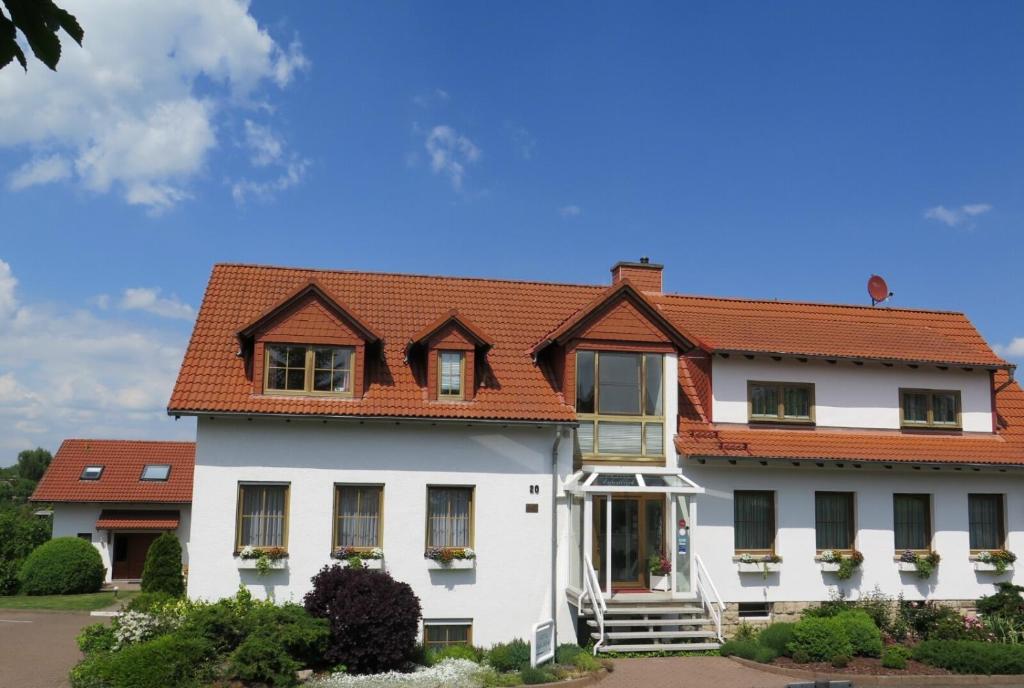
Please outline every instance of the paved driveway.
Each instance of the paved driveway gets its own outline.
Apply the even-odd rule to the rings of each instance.
[[[598,684],[598,688],[783,688],[795,679],[756,670],[722,657],[666,657],[662,658],[627,659],[615,660],[615,671]]]
[[[0,609],[0,688],[65,688],[68,684],[67,677],[69,669],[82,658],[75,642],[75,637],[83,627],[102,620],[82,613],[12,611]]]

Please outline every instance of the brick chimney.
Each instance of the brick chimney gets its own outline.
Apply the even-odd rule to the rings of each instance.
[[[639,290],[645,292],[661,293],[663,289],[662,277],[663,273],[663,265],[650,263],[647,256],[640,258],[639,262],[618,262],[611,268],[612,278],[612,284],[618,284],[622,279],[627,279]]]

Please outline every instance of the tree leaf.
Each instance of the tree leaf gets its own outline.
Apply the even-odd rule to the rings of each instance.
[[[16,28],[12,21],[7,18],[1,11],[0,14],[0,69],[9,64],[12,60],[16,58],[23,68],[27,71],[27,60],[16,40]]]

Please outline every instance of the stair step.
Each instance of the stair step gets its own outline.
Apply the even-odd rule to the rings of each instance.
[[[690,606],[671,606],[617,605],[609,604],[607,610],[603,613],[606,615],[620,615],[624,614],[643,615],[647,615],[654,614],[658,615],[669,614],[702,614],[704,611],[702,607]],[[584,611],[589,614],[593,614],[591,606],[585,606]]]
[[[611,640],[626,639],[652,639],[715,638],[715,632],[711,631],[648,631],[626,632],[616,632],[612,631],[605,634],[607,639]],[[592,633],[590,636],[596,640],[601,638],[600,633]]]
[[[712,622],[705,618],[687,618],[683,619],[604,619],[604,627],[624,627],[635,626],[639,627],[650,626],[689,626],[710,624]],[[588,619],[587,624],[593,627],[598,627],[597,621],[593,619]]]
[[[688,643],[634,644],[622,644],[602,645],[598,647],[598,652],[649,652],[672,651],[695,651],[716,650],[721,646],[716,642],[711,643]]]

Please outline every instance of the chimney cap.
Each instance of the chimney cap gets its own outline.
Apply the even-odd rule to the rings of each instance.
[[[620,261],[613,265],[612,270],[622,267],[631,267],[655,269],[662,269],[665,267],[661,264],[651,263],[649,257],[643,256],[638,262],[626,261]]]

